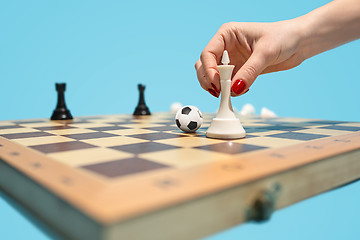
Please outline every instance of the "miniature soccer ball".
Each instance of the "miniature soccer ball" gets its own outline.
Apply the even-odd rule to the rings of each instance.
[[[175,117],[176,124],[182,131],[187,132],[194,132],[198,129],[199,129],[203,121],[203,119],[202,115],[200,111],[197,107],[193,106],[184,106],[184,107],[178,110]]]

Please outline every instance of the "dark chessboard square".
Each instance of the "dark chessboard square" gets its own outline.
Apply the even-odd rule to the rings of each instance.
[[[43,153],[53,153],[67,151],[85,149],[92,148],[96,147],[96,146],[82,142],[74,141],[70,141],[72,142],[64,142],[47,144],[30,146],[30,148],[34,149]]]
[[[102,132],[92,132],[88,133],[72,134],[65,135],[62,135],[62,136],[70,138],[77,140],[82,140],[89,139],[100,138],[111,137],[118,136],[118,135]]]
[[[86,123],[90,123],[90,122],[84,119],[77,119],[73,120],[69,120],[71,121],[67,120],[68,121],[67,124],[79,124]]]
[[[35,127],[35,129],[44,131],[57,130],[69,129],[73,128],[75,128],[67,125],[55,125],[57,126],[41,127]]]
[[[342,130],[340,131],[360,131],[360,127],[350,126],[333,125],[331,126],[320,127],[320,128],[325,129]]]
[[[227,142],[220,143],[208,145],[196,147],[194,148],[200,149],[218,152],[230,154],[235,154],[247,152],[256,150],[265,149],[266,147],[259,146],[255,145],[246,144],[236,143],[229,141]]]
[[[39,123],[48,122],[50,121],[46,119],[46,120],[44,119],[42,120],[24,120],[12,121],[13,123],[18,124],[26,124]]]
[[[287,131],[296,131],[305,129],[306,128],[302,128],[298,126],[294,126],[278,125],[272,125],[274,126],[270,126],[260,127],[260,129],[264,129],[274,131],[272,130]]]
[[[308,133],[294,132],[285,132],[287,133],[282,133],[270,135],[266,136],[268,137],[272,137],[289,139],[300,140],[306,141],[321,138],[328,137],[329,135],[312,134]]]
[[[161,126],[155,127],[145,128],[145,129],[157,131],[170,131],[178,129],[176,128],[178,127],[167,125],[165,126]]]
[[[117,160],[113,161],[95,164],[90,165],[82,166],[82,168],[89,170],[101,175],[111,178],[119,177],[127,175],[139,173],[159,169],[163,168],[167,168],[170,166],[139,158],[129,158],[127,159]]]
[[[9,129],[20,128],[24,128],[24,127],[16,125],[6,125],[4,126],[0,126],[0,130],[5,129]]]
[[[119,126],[108,126],[104,127],[101,127],[89,128],[90,130],[101,131],[106,131],[119,130],[128,129],[130,128]]]
[[[5,134],[1,134],[0,136],[1,136],[8,139],[12,139],[29,138],[41,137],[48,136],[52,136],[54,135],[49,133],[43,132],[27,132],[25,133],[19,133]]]
[[[126,124],[127,124],[127,122],[121,121],[116,121],[112,122],[107,122],[107,124],[119,125]]]
[[[156,133],[139,134],[132,135],[128,135],[128,136],[145,140],[152,140],[150,141],[158,140],[169,139],[179,137],[184,137],[183,135],[179,135],[175,134],[160,132],[154,132]]]
[[[339,121],[323,120],[319,120],[317,121],[309,121],[306,123],[310,123],[314,125],[316,124],[317,125],[321,125],[334,124],[347,123],[344,121]]]
[[[138,143],[125,145],[115,146],[110,148],[114,149],[127,152],[129,152],[135,154],[139,154],[153,152],[165,150],[169,150],[178,148],[178,147],[160,143],[150,142],[145,142],[143,143]]]

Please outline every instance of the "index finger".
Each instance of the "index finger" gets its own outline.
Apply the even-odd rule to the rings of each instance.
[[[220,80],[219,73],[217,69],[217,66],[221,60],[222,55],[224,50],[225,50],[225,45],[223,37],[219,34],[217,33],[209,42],[208,44],[203,51],[200,57],[201,62],[203,67],[206,78],[210,85],[211,83],[215,85],[219,90],[220,88]]]

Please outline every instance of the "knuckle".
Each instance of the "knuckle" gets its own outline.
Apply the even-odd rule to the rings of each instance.
[[[244,65],[244,70],[247,75],[253,80],[255,80],[255,79],[257,76],[257,71],[255,67],[251,65],[246,65],[245,67]]]

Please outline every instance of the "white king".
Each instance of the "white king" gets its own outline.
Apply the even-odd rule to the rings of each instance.
[[[206,136],[210,138],[227,139],[236,139],[245,137],[246,133],[239,119],[235,115],[232,106],[230,97],[231,81],[231,75],[235,65],[228,65],[230,62],[229,56],[227,51],[225,50],[222,57],[222,65],[217,66],[220,75],[221,91],[221,100],[219,109],[216,117],[212,120],[211,124],[206,133]]]

